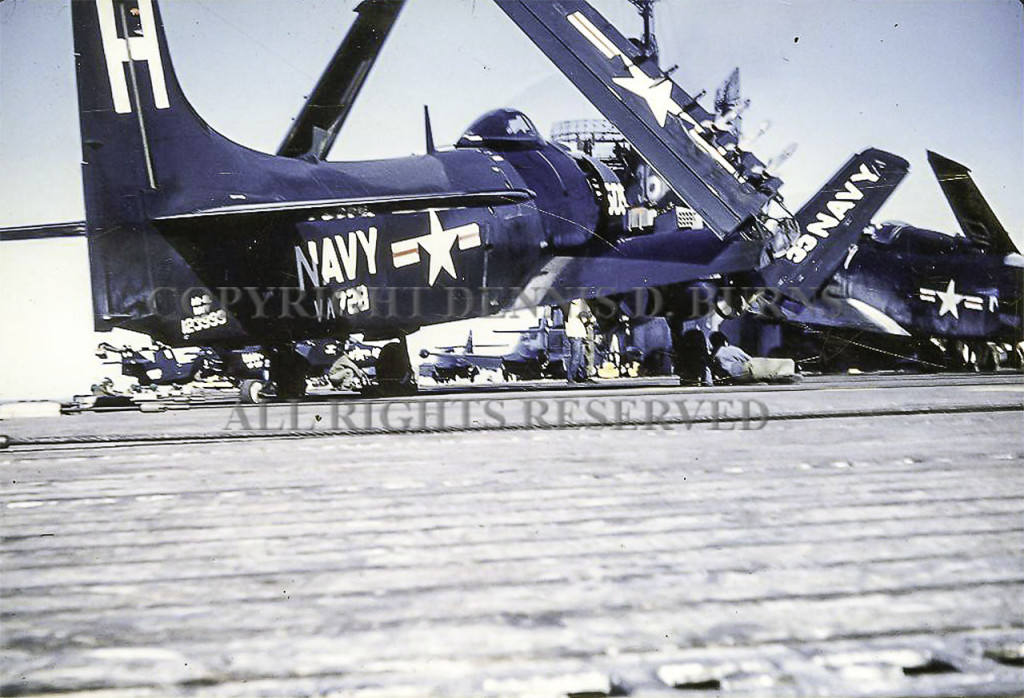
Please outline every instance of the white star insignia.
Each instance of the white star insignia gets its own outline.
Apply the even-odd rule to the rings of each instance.
[[[951,278],[945,291],[936,291],[935,294],[941,303],[939,310],[939,316],[941,317],[948,313],[952,314],[954,318],[959,319],[959,304],[965,297],[955,291],[955,282]]]
[[[434,285],[441,272],[445,271],[454,280],[457,276],[452,254],[452,249],[457,240],[460,251],[481,246],[480,225],[474,222],[448,229],[444,228],[436,211],[428,210],[429,232],[424,235],[396,242],[391,245],[394,264],[396,268],[418,264],[421,258],[419,252],[421,248],[429,257],[428,278],[430,285]]]
[[[626,63],[631,76],[611,78],[614,83],[644,99],[647,103],[659,125],[664,128],[668,114],[679,114],[683,110],[672,97],[673,84],[670,80],[659,78],[652,78],[636,65],[631,63]]]
[[[453,246],[458,237],[460,231],[456,228],[445,230],[441,224],[436,211],[428,211],[430,231],[428,235],[419,238],[418,243],[429,256],[429,269],[428,278],[430,285],[434,284],[442,269],[446,271],[452,279],[456,279],[456,272],[451,252]]]

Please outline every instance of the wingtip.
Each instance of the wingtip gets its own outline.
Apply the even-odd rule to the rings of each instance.
[[[887,163],[889,167],[896,168],[909,171],[910,167],[909,161],[900,156],[880,148],[870,147],[857,155],[862,158],[871,158],[878,159]]]
[[[947,171],[953,171],[965,173],[969,173],[971,170],[962,164],[942,155],[930,150],[926,150],[927,158],[931,167],[936,170],[941,169]]]

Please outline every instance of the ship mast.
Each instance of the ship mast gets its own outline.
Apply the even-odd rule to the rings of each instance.
[[[657,0],[629,0],[637,9],[641,16],[643,21],[643,36],[641,40],[641,49],[646,59],[653,59],[656,63],[658,56],[657,44],[654,31],[654,5]]]

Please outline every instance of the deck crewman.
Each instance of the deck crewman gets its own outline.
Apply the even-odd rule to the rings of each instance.
[[[713,361],[735,382],[796,382],[800,377],[796,373],[794,360],[789,358],[752,357],[742,349],[731,345],[723,332],[713,332],[710,339]]]
[[[592,322],[593,316],[586,302],[579,297],[570,302],[565,322],[565,334],[569,347],[566,375],[568,383],[589,382],[586,357],[588,352],[587,345],[590,335],[587,326]]]

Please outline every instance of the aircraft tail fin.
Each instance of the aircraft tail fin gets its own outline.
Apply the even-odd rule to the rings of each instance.
[[[761,271],[766,285],[788,294],[800,293],[805,299],[813,297],[833,274],[864,229],[909,171],[909,165],[906,160],[890,153],[876,149],[869,149],[852,157],[794,216],[799,229],[789,248],[778,258]]]
[[[971,176],[968,168],[935,152],[927,151],[928,161],[951,208],[964,235],[988,253],[1003,256],[1020,252],[990,207]]]
[[[195,173],[224,170],[220,166],[236,152],[250,152],[213,131],[192,108],[182,91],[172,65],[157,0],[77,0],[71,3],[77,66],[78,94],[88,206],[100,202],[88,200],[90,185],[111,189],[158,192],[165,198],[181,187],[182,172]]]
[[[189,274],[179,252],[152,230],[151,218],[194,209],[231,199],[229,191],[246,191],[250,161],[266,156],[247,149],[219,135],[197,115],[183,94],[174,72],[156,0],[76,0],[71,2],[83,160],[82,167],[95,321],[99,331],[123,325],[146,332],[147,322],[159,322],[147,299],[153,289],[176,274],[178,282]]]

